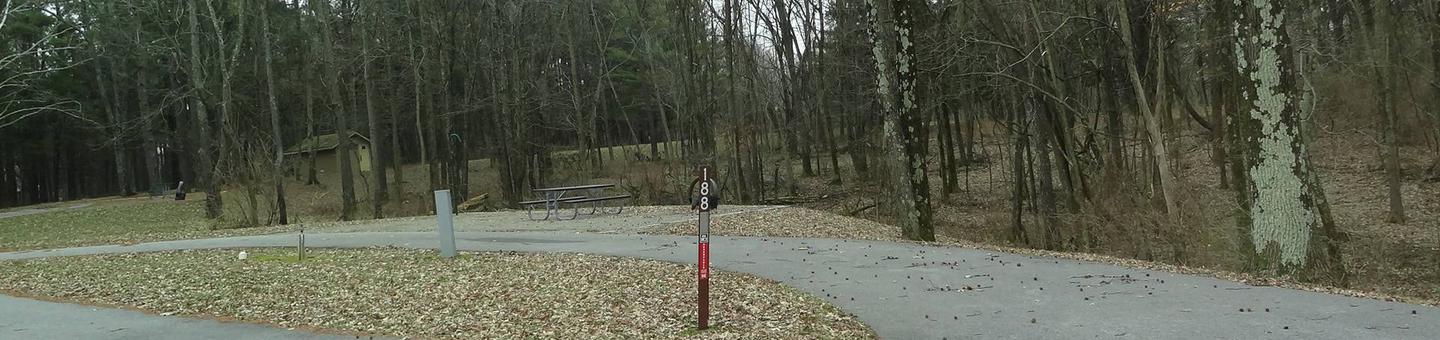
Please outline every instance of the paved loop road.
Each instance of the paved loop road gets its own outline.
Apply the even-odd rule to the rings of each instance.
[[[716,237],[712,239],[712,262],[719,269],[757,274],[802,289],[857,315],[886,339],[1286,339],[1440,339],[1440,308],[1380,301],[1270,287],[1253,287],[1217,279],[1070,260],[1025,256],[953,247],[822,239]],[[550,232],[458,232],[458,248],[473,251],[578,252],[694,263],[696,255],[694,237]],[[213,239],[160,242],[126,246],[105,246],[0,254],[0,260],[107,253],[242,247],[293,246],[294,235],[270,235]],[[399,246],[413,248],[434,248],[438,244],[433,232],[356,232],[307,235],[307,245],[318,247]]]

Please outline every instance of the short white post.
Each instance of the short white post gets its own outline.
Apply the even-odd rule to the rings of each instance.
[[[456,249],[454,237],[453,224],[452,202],[449,190],[438,190],[434,192],[436,204],[436,213],[438,224],[437,230],[439,235],[441,256],[449,258],[456,256]]]

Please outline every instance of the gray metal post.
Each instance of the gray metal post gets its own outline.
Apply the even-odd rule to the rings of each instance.
[[[298,241],[298,252],[297,256],[298,260],[303,261],[306,259],[305,238],[304,230],[303,228],[299,230]]]
[[[449,258],[456,256],[456,249],[454,237],[453,224],[452,202],[449,190],[439,190],[434,192],[436,203],[436,213],[438,224],[437,230],[439,235],[441,256]]]

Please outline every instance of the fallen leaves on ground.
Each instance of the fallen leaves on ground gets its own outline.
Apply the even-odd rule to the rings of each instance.
[[[1002,252],[1039,257],[1049,257],[1103,263],[1126,267],[1212,277],[1257,286],[1276,286],[1295,289],[1387,301],[1440,306],[1440,301],[1430,298],[1324,286],[1297,282],[1290,278],[1279,278],[1200,267],[1177,265],[1082,252],[1062,252],[1013,247],[956,239],[939,235],[939,242],[915,242],[901,239],[899,227],[863,219],[843,216],[821,211],[796,207],[778,209],[716,217],[712,229],[713,236],[793,237],[824,238],[902,242],[944,246],[953,246]],[[684,235],[695,235],[696,229],[695,222],[683,222],[657,226],[641,232],[651,234]]]
[[[887,241],[900,241],[900,231],[898,227],[858,218],[847,217],[805,208],[793,207],[786,207],[777,209],[716,216],[712,219],[711,234],[715,236],[800,237]],[[687,221],[656,226],[641,232],[649,234],[694,235],[697,227],[694,221]]]
[[[868,339],[876,336],[855,317],[804,293],[752,275],[716,271],[712,277],[712,329],[695,333],[695,269],[693,265],[583,254],[494,252],[466,253],[455,259],[441,259],[432,252],[391,248],[373,248],[360,250],[310,250],[307,261],[295,261],[293,249],[248,249],[249,260],[237,260],[238,250],[210,250],[54,258],[0,262],[0,290],[106,305],[131,306],[162,314],[208,316],[276,324],[283,327],[313,327],[351,332],[426,338],[581,338]]]

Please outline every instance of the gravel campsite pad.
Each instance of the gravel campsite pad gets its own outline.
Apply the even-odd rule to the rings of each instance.
[[[167,315],[188,315],[237,319],[289,327],[311,327],[349,332],[428,338],[647,338],[866,339],[876,335],[854,317],[818,299],[772,281],[744,274],[717,271],[712,278],[712,329],[694,332],[695,266],[645,260],[579,254],[494,252],[464,253],[457,259],[441,259],[432,251],[376,248],[359,250],[311,250],[305,262],[296,261],[293,249],[248,249],[248,261],[236,258],[240,250],[213,250],[72,257],[0,262],[0,290],[19,294],[137,308]]]

